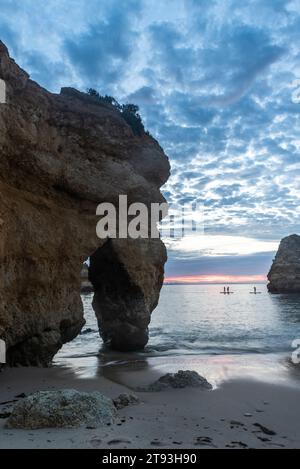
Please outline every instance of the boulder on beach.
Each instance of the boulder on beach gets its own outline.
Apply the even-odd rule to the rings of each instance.
[[[140,401],[138,397],[135,395],[134,394],[122,393],[117,398],[113,400],[114,404],[115,405],[117,409],[121,409],[130,405],[134,405],[139,404]]]
[[[21,400],[15,405],[9,418],[6,424],[6,428],[25,429],[56,428],[70,428],[84,426],[90,426],[97,427],[112,423],[116,414],[116,409],[111,399],[110,399],[98,392],[87,393],[69,389],[70,390],[46,391],[39,391]]]
[[[205,378],[200,375],[195,371],[185,370],[186,371],[180,370],[176,373],[168,373],[159,378],[158,380],[151,384],[146,386],[137,388],[138,391],[149,392],[154,392],[166,390],[172,388],[176,389],[189,387],[200,388],[204,390],[211,390],[212,386]]]

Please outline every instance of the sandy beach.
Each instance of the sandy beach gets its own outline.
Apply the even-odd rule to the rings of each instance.
[[[27,395],[37,390],[74,389],[85,391],[97,390],[114,399],[122,392],[132,392],[132,388],[139,384],[152,382],[157,372],[152,370],[138,369],[124,375],[130,376],[130,387],[99,375],[91,379],[79,378],[71,369],[54,367],[48,369],[32,368],[5,369],[0,374],[0,448],[112,448],[284,448],[299,448],[300,422],[300,389],[294,386],[265,383],[251,379],[227,381],[211,391],[203,391],[196,389],[171,390],[152,393],[136,393],[141,400],[140,404],[127,407],[119,411],[118,418],[115,424],[96,429],[86,428],[71,429],[13,430],[5,428],[5,414],[10,411],[13,402],[7,402],[22,398],[23,393]]]

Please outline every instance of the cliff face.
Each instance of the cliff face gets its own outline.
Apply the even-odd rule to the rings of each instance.
[[[28,74],[18,67],[8,54],[6,47],[0,42],[0,78],[6,81],[8,103],[0,105],[0,337],[6,341],[8,348],[8,359],[11,364],[47,364],[62,345],[76,336],[84,324],[83,311],[80,296],[80,273],[83,261],[92,254],[90,277],[95,289],[94,305],[103,337],[115,347],[131,349],[144,345],[147,340],[147,329],[151,313],[158,300],[163,277],[163,268],[166,257],[165,247],[160,240],[100,240],[96,235],[96,206],[101,202],[117,203],[119,194],[128,194],[128,203],[137,202],[162,202],[163,198],[159,189],[169,176],[169,162],[158,143],[148,135],[136,136],[117,110],[110,105],[99,104],[93,98],[72,89],[63,89],[59,95],[50,93],[29,79]]]
[[[282,240],[270,271],[268,275],[269,282],[268,287],[269,291],[273,293],[300,293],[300,236],[295,234],[287,237]]]

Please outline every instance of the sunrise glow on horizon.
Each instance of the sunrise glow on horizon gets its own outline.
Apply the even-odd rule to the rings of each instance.
[[[266,282],[267,280],[266,276],[262,275],[248,275],[250,276],[244,275],[194,275],[192,276],[180,276],[166,277],[163,283],[188,283],[186,284],[195,283],[193,284],[204,283],[222,284],[231,283],[259,283]]]

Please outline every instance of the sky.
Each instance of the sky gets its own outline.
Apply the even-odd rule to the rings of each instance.
[[[91,86],[103,94],[114,95],[119,101],[138,103],[145,126],[160,143],[170,158],[173,173],[162,190],[168,201],[176,206],[193,201],[204,207],[203,223],[204,231],[182,239],[167,240],[169,259],[166,270],[167,280],[200,281],[235,279],[263,280],[269,269],[280,239],[287,235],[300,232],[299,204],[300,98],[300,0],[165,0],[161,2],[154,0],[47,0],[0,0],[0,36],[18,63],[30,73],[32,78],[51,91],[58,92],[62,86],[73,86],[84,91]]]

